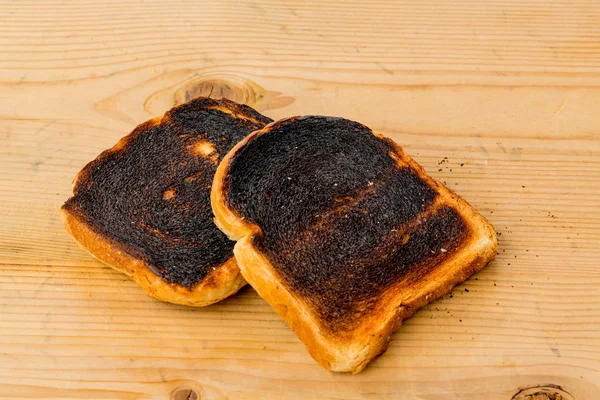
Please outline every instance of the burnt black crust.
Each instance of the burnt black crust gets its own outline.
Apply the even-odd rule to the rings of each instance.
[[[277,122],[238,151],[231,161],[226,180],[226,200],[235,212],[260,228],[259,234],[253,238],[253,245],[266,255],[274,267],[295,293],[301,294],[317,313],[322,327],[336,333],[350,329],[361,314],[370,312],[383,292],[397,283],[421,279],[455,251],[466,237],[469,228],[454,209],[444,206],[433,209],[438,193],[409,167],[400,167],[390,155],[396,149],[388,141],[376,138],[366,126],[340,118],[318,117],[303,117]]]
[[[199,98],[170,110],[158,125],[150,121],[139,126],[122,141],[124,148],[107,150],[84,168],[72,196],[63,207],[81,219],[95,231],[106,237],[133,257],[143,259],[152,270],[166,281],[190,288],[202,281],[210,271],[232,257],[233,243],[214,226],[210,200],[210,189],[218,161],[238,142],[254,130],[260,129],[272,121],[249,107],[226,100]],[[194,146],[204,141],[210,142],[218,154],[204,156],[193,153]],[[226,107],[232,114],[217,110],[210,107]]]

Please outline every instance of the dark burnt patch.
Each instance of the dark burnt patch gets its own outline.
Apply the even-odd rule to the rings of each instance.
[[[382,292],[401,282],[405,288],[421,280],[434,270],[441,262],[453,254],[467,236],[468,229],[461,216],[451,207],[442,207],[421,221],[417,221],[403,229],[402,224],[387,234],[373,234],[372,223],[359,212],[354,211],[346,218],[339,218],[320,232],[312,232],[304,246],[294,247],[290,250],[273,249],[266,240],[256,239],[254,244],[267,253],[270,259],[275,261],[278,273],[298,292],[305,296],[318,314],[324,327],[334,332],[350,330],[359,317],[373,310]]]
[[[214,226],[210,200],[210,189],[216,168],[214,157],[220,158],[249,133],[262,127],[271,120],[248,107],[225,100],[200,98],[177,107],[167,113],[160,124],[144,123],[119,143],[124,147],[107,150],[83,169],[72,196],[63,207],[83,220],[94,230],[118,245],[133,257],[141,258],[160,276],[168,282],[191,287],[202,281],[210,271],[232,257],[233,243]],[[213,152],[205,154],[193,150],[206,142],[215,147]],[[224,112],[214,108],[224,108],[232,112]]]
[[[250,145],[241,149],[231,161],[226,182],[228,200],[233,208],[240,211],[241,215],[264,228],[265,234],[274,234],[279,239],[292,235],[314,222],[318,215],[340,205],[338,199],[357,197],[362,191],[375,183],[379,177],[389,175],[396,170],[396,162],[387,154],[391,149],[388,143],[373,136],[368,128],[358,123],[339,118],[317,117],[301,117],[276,123],[270,131],[255,138]]]
[[[302,295],[318,314],[323,328],[338,332],[350,329],[360,315],[371,311],[384,290],[399,282],[422,278],[453,253],[467,235],[467,228],[458,213],[449,207],[439,207],[435,201],[438,194],[409,167],[400,167],[390,155],[394,150],[388,142],[377,138],[363,125],[340,118],[302,117],[277,123],[267,132],[254,139],[233,158],[228,172],[227,195],[229,204],[237,213],[260,227],[262,233],[253,239],[255,246],[265,253],[274,266],[293,291]]]

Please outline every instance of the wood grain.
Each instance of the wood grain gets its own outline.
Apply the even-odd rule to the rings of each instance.
[[[488,0],[371,2],[293,1],[234,2],[150,1],[0,1],[0,399],[145,399],[188,398],[192,391],[201,399],[243,398],[509,399],[524,388],[554,384],[577,400],[596,400],[600,388],[600,3],[595,1]],[[70,193],[72,179],[80,168],[141,122],[197,95],[225,96],[249,104],[273,118],[302,114],[339,115],[362,122],[397,141],[436,178],[446,182],[492,222],[501,235],[498,259],[447,297],[423,309],[395,334],[388,352],[357,376],[326,372],[314,362],[291,331],[251,289],[212,307],[197,310],[153,301],[124,276],[91,259],[63,230],[58,209]]]

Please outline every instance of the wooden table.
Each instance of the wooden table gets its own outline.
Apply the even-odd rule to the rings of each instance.
[[[600,399],[600,2],[566,0],[410,1],[197,2],[167,1],[60,2],[54,1],[2,1],[0,12],[0,399],[76,399],[366,398],[383,399],[534,399],[521,389],[546,384],[547,392],[562,392],[564,399]],[[70,194],[72,178],[80,168],[142,121],[158,116],[174,105],[199,95],[224,96],[248,104],[273,118],[302,114],[327,114],[355,119],[396,140],[432,174],[463,196],[495,225],[501,243],[497,260],[445,298],[423,309],[394,335],[389,351],[359,375],[329,373],[312,361],[297,337],[251,288],[219,304],[201,310],[167,304],[149,298],[127,278],[89,257],[63,230],[58,208]]]

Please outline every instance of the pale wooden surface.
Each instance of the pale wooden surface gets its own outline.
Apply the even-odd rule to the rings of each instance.
[[[577,399],[599,399],[600,391],[600,1],[489,0],[372,2],[367,0],[282,2],[86,1],[66,2],[52,1],[3,1],[0,6],[0,373],[0,398],[79,398],[166,399],[178,388],[192,387],[204,398],[280,398],[509,399],[522,387],[556,383]],[[298,339],[251,289],[208,309],[194,309],[155,302],[122,275],[93,260],[64,232],[57,209],[70,193],[72,177],[86,163],[137,125],[191,96],[224,95],[252,106],[273,118],[302,114],[338,115],[357,120],[395,139],[429,171],[471,202],[501,233],[498,259],[448,297],[423,309],[397,332],[387,353],[357,376],[327,372],[313,362]]]

